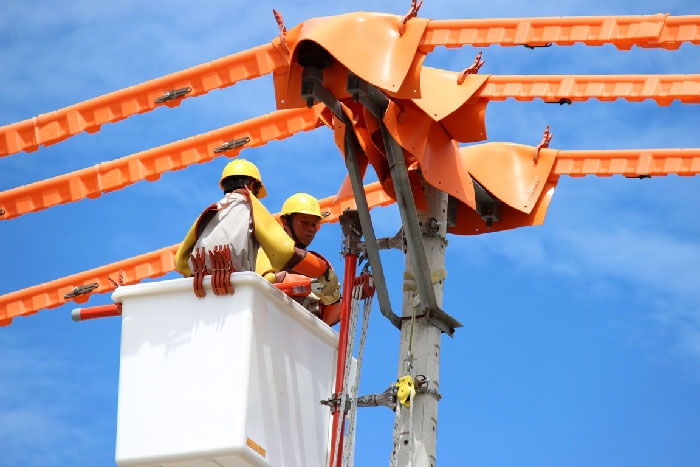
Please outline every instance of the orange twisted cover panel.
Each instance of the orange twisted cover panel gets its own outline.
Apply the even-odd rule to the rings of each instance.
[[[0,326],[9,325],[14,317],[31,315],[42,309],[52,308],[63,305],[72,300],[78,303],[83,303],[88,300],[89,294],[66,299],[64,295],[83,285],[98,284],[90,293],[107,293],[115,289],[109,278],[116,282],[121,272],[124,285],[135,284],[144,279],[160,277],[174,270],[174,257],[179,244],[164,248],[83,272],[0,296]],[[346,208],[355,209],[355,203],[353,198],[335,201],[335,195],[320,200],[321,210],[330,213],[323,222],[337,222],[340,215]],[[382,189],[378,181],[365,186],[368,204],[370,208],[387,205],[395,202]]]
[[[661,14],[645,16],[553,17],[529,18],[505,18],[449,20],[433,20],[429,22],[422,43],[422,51],[431,52],[435,46],[458,47],[465,45],[483,47],[491,45],[514,46],[518,45],[541,46],[552,43],[562,46],[578,43],[594,46],[613,43],[618,49],[627,50],[634,46],[675,50],[684,42],[696,44],[700,43],[700,15],[675,16]]]
[[[94,132],[98,131],[102,124],[120,121],[132,115],[148,112],[161,105],[178,106],[182,99],[205,94],[211,90],[230,86],[240,81],[265,75],[280,67],[287,65],[286,61],[271,43],[253,48],[114,92],[20,122],[0,127],[0,157],[24,151],[33,152],[40,146],[47,146],[64,140],[83,131]],[[153,102],[167,91],[190,88],[189,92],[181,97],[159,103]]]
[[[242,148],[261,146],[272,140],[286,138],[298,132],[311,130],[321,125],[318,117],[323,107],[319,104],[311,108],[283,110],[274,112],[210,132],[185,139],[94,166],[27,185],[0,192],[0,209],[6,211],[1,220],[14,218],[30,212],[34,212],[54,206],[87,198],[97,198],[103,193],[117,190],[142,180],[156,181],[163,172],[183,169],[191,164],[207,162],[222,155],[214,153],[215,148],[232,139],[248,137],[249,141],[239,148],[229,150],[226,154],[230,157],[237,154]]]

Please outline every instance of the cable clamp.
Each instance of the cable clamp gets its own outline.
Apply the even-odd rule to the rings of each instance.
[[[89,293],[93,290],[97,288],[99,284],[97,283],[92,283],[88,285],[82,285],[78,287],[74,287],[72,291],[63,295],[65,299],[73,298],[81,295]]]
[[[237,139],[233,139],[223,145],[219,146],[214,149],[214,153],[219,153],[227,151],[232,149],[236,149],[241,147],[250,142],[250,137],[247,136],[242,138]]]
[[[174,89],[170,91],[166,91],[163,95],[155,99],[154,103],[161,103],[176,99],[182,97],[191,92],[192,88],[187,86],[186,88]]]

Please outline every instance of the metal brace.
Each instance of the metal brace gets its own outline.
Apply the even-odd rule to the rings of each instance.
[[[377,239],[377,246],[379,250],[388,249],[396,249],[401,251],[405,253],[407,250],[407,246],[403,227],[402,226],[394,236]]]
[[[100,285],[97,283],[92,283],[88,285],[82,285],[78,287],[74,287],[72,291],[63,295],[65,299],[73,298],[81,295],[89,293]]]
[[[424,312],[426,320],[446,334],[452,338],[457,327],[462,327],[462,324],[457,320],[437,307],[436,309],[426,309]]]
[[[414,316],[402,316],[401,320],[406,321],[414,319],[424,319],[451,337],[457,327],[463,326],[458,321],[446,313],[439,309],[435,310],[426,310],[422,313],[417,314]]]
[[[339,410],[340,402],[340,397],[334,392],[329,399],[320,401],[320,404],[328,406],[331,410],[331,414],[333,414]],[[350,398],[346,398],[345,410],[343,411],[346,413],[350,411],[352,402]]]
[[[378,88],[349,73],[347,91],[354,99],[358,99],[363,106],[379,120],[386,153],[390,166],[400,212],[404,225],[409,253],[412,259],[421,306],[428,322],[452,337],[456,328],[463,326],[456,319],[439,309],[428,271],[427,260],[422,243],[420,228],[412,193],[409,187],[408,175],[402,148],[391,135],[382,121],[384,113],[389,103],[389,98]]]
[[[154,103],[161,103],[179,98],[191,92],[192,88],[187,86],[186,88],[174,89],[170,91],[166,91],[163,95],[155,99]]]
[[[393,384],[380,394],[371,394],[357,397],[356,402],[356,407],[371,407],[384,406],[389,408],[393,411],[396,407],[397,389],[396,385]],[[332,414],[336,412],[340,404],[340,398],[334,393],[330,399],[320,401],[320,404],[328,406],[331,410]],[[346,413],[350,410],[353,402],[348,398],[346,401]]]
[[[250,142],[250,137],[247,136],[242,138],[237,139],[233,139],[223,145],[219,146],[214,149],[214,153],[219,153],[234,149],[241,147]]]
[[[368,407],[385,406],[395,411],[398,387],[394,384],[393,384],[380,394],[372,394],[358,397],[356,403],[357,407]]]
[[[301,96],[310,108],[317,101],[321,102],[340,120],[347,125],[344,136],[345,160],[349,175],[365,240],[366,253],[372,267],[376,290],[381,312],[395,326],[400,330],[401,320],[391,309],[390,301],[376,240],[369,213],[369,209],[362,184],[362,179],[355,151],[362,151],[356,136],[352,130],[352,123],[343,108],[339,100],[327,89],[323,85],[323,71],[315,66],[304,66],[301,85]],[[322,50],[309,50],[304,63],[320,64],[326,61]],[[314,57],[314,52],[321,55]]]

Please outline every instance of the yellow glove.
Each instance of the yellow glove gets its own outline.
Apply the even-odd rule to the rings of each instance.
[[[338,278],[335,272],[329,267],[326,273],[320,276],[316,279],[319,285],[319,290],[314,290],[314,292],[319,298],[324,305],[330,305],[336,303],[340,298],[340,288]]]

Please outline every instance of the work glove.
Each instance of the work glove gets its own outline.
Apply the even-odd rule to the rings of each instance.
[[[329,267],[325,274],[321,275],[316,279],[318,287],[314,287],[314,292],[319,298],[324,305],[329,305],[337,302],[340,298],[340,286],[336,273]]]
[[[315,316],[320,318],[321,312],[320,314],[319,298],[314,293],[310,293],[310,294],[298,301],[304,308]]]

